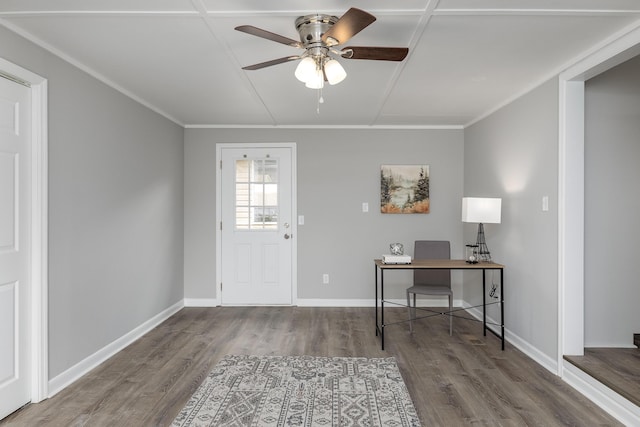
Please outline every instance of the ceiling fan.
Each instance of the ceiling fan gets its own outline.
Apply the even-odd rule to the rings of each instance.
[[[362,59],[371,60],[402,61],[408,55],[408,48],[400,47],[383,47],[349,46],[338,49],[338,46],[343,44],[376,20],[374,16],[362,10],[355,8],[351,8],[339,18],[335,16],[320,14],[301,16],[296,19],[295,25],[300,37],[299,41],[249,25],[237,26],[236,30],[293,47],[304,49],[302,54],[288,56],[256,64],[243,67],[244,70],[256,70],[271,66],[296,60],[301,60],[296,69],[295,76],[309,88],[321,89],[326,81],[333,85],[338,83],[346,77],[346,71],[333,56],[346,59]]]

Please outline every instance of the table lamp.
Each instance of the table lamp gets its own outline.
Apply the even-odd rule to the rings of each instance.
[[[470,223],[478,223],[478,231],[476,244],[479,261],[491,262],[491,256],[485,240],[484,229],[483,223],[501,223],[501,198],[486,198],[464,197],[462,201],[462,221]]]

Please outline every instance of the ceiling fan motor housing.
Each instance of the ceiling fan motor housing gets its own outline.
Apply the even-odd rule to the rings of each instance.
[[[329,50],[327,46],[322,40],[322,35],[328,31],[339,19],[338,17],[329,15],[318,14],[314,15],[308,15],[297,18],[295,22],[296,29],[299,33],[301,42],[309,55],[313,57],[326,57]]]

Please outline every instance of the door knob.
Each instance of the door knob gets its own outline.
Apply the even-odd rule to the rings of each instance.
[[[291,236],[289,234],[285,234],[284,237],[285,239],[289,239]]]

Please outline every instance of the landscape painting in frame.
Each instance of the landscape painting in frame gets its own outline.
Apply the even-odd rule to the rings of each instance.
[[[381,213],[392,214],[426,214],[430,212],[429,184],[429,165],[381,165]]]

